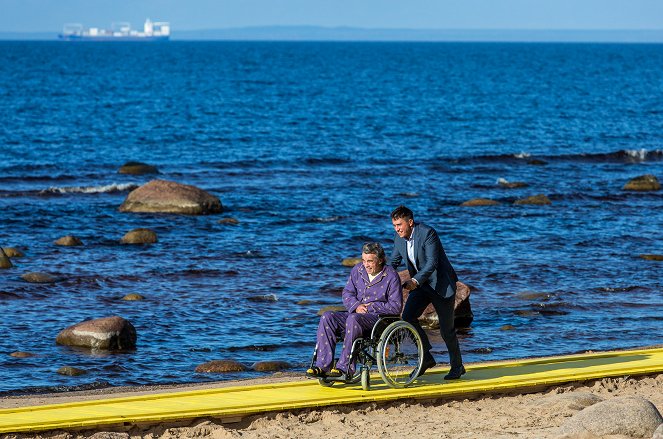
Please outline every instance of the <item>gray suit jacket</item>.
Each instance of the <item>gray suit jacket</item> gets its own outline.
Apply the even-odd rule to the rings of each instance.
[[[422,223],[415,223],[413,234],[414,240],[414,251],[415,263],[418,270],[410,263],[407,253],[407,241],[396,234],[394,240],[394,247],[391,258],[391,264],[396,270],[404,260],[411,277],[417,280],[421,288],[430,288],[442,297],[447,298],[452,297],[455,293],[458,278],[446,255],[437,232],[433,228]]]

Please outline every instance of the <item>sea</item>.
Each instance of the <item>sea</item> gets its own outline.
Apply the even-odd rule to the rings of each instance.
[[[416,220],[434,226],[461,281],[471,286],[472,326],[459,332],[465,363],[649,346],[663,343],[663,262],[645,260],[642,254],[663,254],[663,191],[631,192],[622,188],[632,178],[650,173],[663,181],[663,44],[308,42],[230,42],[108,43],[0,42],[0,246],[20,248],[26,256],[13,259],[14,268],[0,270],[0,395],[118,386],[185,383],[265,377],[256,371],[220,374],[195,373],[196,365],[212,360],[233,359],[250,367],[255,361],[288,361],[291,372],[304,372],[314,348],[319,308],[338,304],[350,269],[341,265],[342,258],[359,257],[363,242],[379,241],[391,252],[394,234],[389,215],[400,204],[413,209]],[[155,178],[197,186],[220,198],[225,210],[220,214],[200,216],[124,213],[117,210],[130,191]],[[81,321],[115,315],[130,320],[138,333],[137,350],[123,353],[95,352],[56,345],[59,331]],[[150,228],[159,235],[153,245],[121,245],[119,239],[133,228]],[[158,175],[124,175],[117,170],[129,160],[157,166]],[[33,284],[20,278],[26,272],[45,272],[59,278],[55,284]],[[449,359],[438,331],[429,331],[435,357],[442,364]],[[551,205],[516,205],[514,201],[543,193]],[[53,242],[64,235],[77,235],[84,246],[58,247]],[[500,202],[495,206],[463,207],[463,201],[484,197]],[[88,374],[72,377],[55,373],[62,365],[85,369]],[[505,189],[503,182],[526,182],[526,187]],[[120,300],[132,292],[146,297],[141,301]],[[37,354],[29,358],[11,357],[16,350]],[[218,222],[225,218],[236,218],[238,225]]]

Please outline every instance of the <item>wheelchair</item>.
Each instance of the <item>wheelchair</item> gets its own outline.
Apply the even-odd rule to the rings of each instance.
[[[416,380],[423,363],[423,344],[419,335],[415,328],[398,316],[380,316],[371,331],[370,338],[359,338],[354,341],[352,348],[352,357],[357,361],[354,376],[348,376],[345,380],[333,377],[318,377],[319,384],[328,387],[337,383],[348,384],[354,384],[361,382],[362,389],[366,391],[370,390],[370,369],[375,364],[382,379],[390,388],[404,388]],[[310,367],[314,366],[316,360],[317,344],[311,360]],[[337,338],[337,346],[342,342],[342,338]]]

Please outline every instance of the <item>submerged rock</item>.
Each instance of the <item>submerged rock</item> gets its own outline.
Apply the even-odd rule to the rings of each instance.
[[[663,261],[663,255],[659,254],[641,254],[640,256],[642,259],[654,261]]]
[[[122,300],[127,301],[135,301],[144,300],[144,296],[141,295],[136,293],[132,293],[125,295],[122,299]]]
[[[559,433],[569,435],[593,435],[601,437],[611,435],[620,435],[632,438],[651,438],[658,427],[663,422],[663,418],[655,406],[649,401],[640,397],[615,397],[587,407],[570,418],[560,427]]]
[[[288,363],[284,361],[261,361],[253,364],[252,368],[256,371],[261,372],[273,372],[291,368],[292,366]]]
[[[6,269],[7,268],[12,268],[13,266],[12,262],[11,261],[2,248],[0,248],[0,268]]]
[[[328,305],[330,306],[325,306],[320,309],[317,313],[318,316],[322,316],[325,312],[330,311],[347,311],[347,310],[344,306],[340,305]]]
[[[623,188],[623,190],[632,191],[657,191],[661,189],[660,183],[654,175],[650,174],[646,174],[629,180]]]
[[[136,346],[137,335],[134,326],[127,320],[118,316],[111,316],[92,320],[84,321],[69,327],[61,331],[56,338],[56,343],[62,345],[84,347],[97,350],[134,350]]]
[[[222,212],[222,204],[218,198],[197,187],[164,180],[153,180],[129,193],[119,209],[122,212],[171,213],[196,215]]]
[[[73,376],[78,376],[82,375],[87,374],[87,371],[85,370],[70,366],[63,366],[57,370],[57,373],[62,375]]]
[[[55,245],[64,246],[82,246],[83,244],[81,240],[75,236],[71,235],[67,235],[67,236],[62,237],[55,241],[54,243]]]
[[[516,205],[548,205],[552,204],[550,200],[547,196],[543,194],[537,195],[517,200],[513,203]]]
[[[460,205],[466,207],[486,206],[499,205],[500,203],[494,200],[482,198],[475,198],[477,199],[472,199],[464,202]]]
[[[355,258],[357,257],[354,258],[345,258],[341,261],[341,265],[342,265],[346,267],[353,267],[359,263],[363,262],[361,258]]]
[[[239,372],[245,371],[248,369],[244,365],[236,361],[232,360],[214,360],[198,365],[195,369],[195,373],[216,373]]]
[[[39,272],[31,272],[21,275],[22,279],[30,283],[55,283],[57,280],[57,278],[47,273]]]
[[[8,258],[14,258],[25,257],[24,253],[20,250],[12,247],[6,247],[2,248],[2,249]]]
[[[37,356],[38,355],[30,352],[18,351],[16,351],[9,354],[9,355],[15,358],[29,358]]]
[[[247,297],[247,300],[254,302],[266,302],[270,303],[277,302],[278,300],[277,296],[274,294],[266,294],[268,295],[263,295],[251,296]]]
[[[218,223],[221,224],[233,225],[237,225],[240,223],[239,220],[238,220],[234,218],[225,218],[218,220]]]
[[[509,189],[518,188],[522,188],[530,186],[526,183],[522,182],[510,182],[505,179],[501,178],[497,182],[500,187]]]
[[[120,241],[123,244],[152,244],[157,242],[157,234],[150,229],[144,228],[137,228],[139,229],[134,229],[126,233]]]
[[[155,166],[146,164],[141,162],[130,161],[127,162],[119,168],[118,173],[123,174],[139,175],[150,174],[158,174],[159,172]]]

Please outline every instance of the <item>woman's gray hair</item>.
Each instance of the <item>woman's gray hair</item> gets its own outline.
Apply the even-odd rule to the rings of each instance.
[[[363,245],[362,250],[362,254],[375,254],[381,262],[382,264],[386,264],[386,257],[385,252],[381,244],[377,242],[368,242]]]

